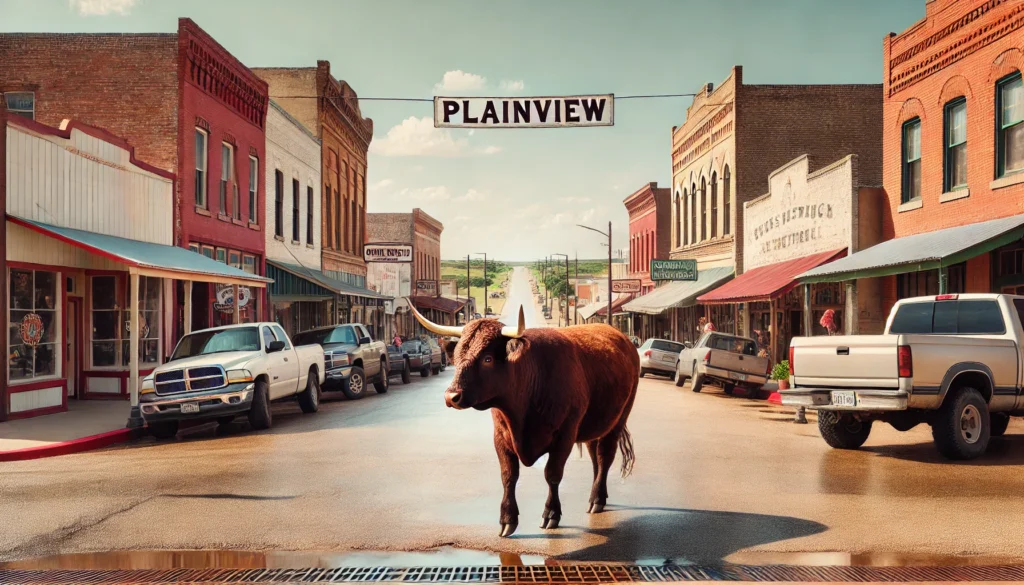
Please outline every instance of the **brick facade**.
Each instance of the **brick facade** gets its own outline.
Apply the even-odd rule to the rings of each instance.
[[[264,219],[258,216],[264,205],[265,124],[268,86],[190,19],[181,18],[174,34],[0,34],[0,92],[33,92],[36,121],[57,126],[66,118],[105,128],[135,146],[138,157],[177,174],[174,219],[174,245],[193,248],[229,262],[236,257],[241,268],[246,258],[255,273],[264,274]],[[208,310],[193,310],[193,329],[218,324],[226,317],[213,310],[213,286],[194,286],[193,306]],[[196,199],[196,128],[206,133],[205,203]],[[219,198],[222,166],[221,147],[228,143],[233,153],[234,171],[228,178],[225,206]],[[257,217],[249,218],[250,156],[259,162],[255,189]],[[258,299],[244,312],[247,319],[254,319],[265,306],[265,298]],[[236,213],[235,187],[239,193]]]
[[[258,68],[253,70],[270,85],[270,93],[285,110],[313,131],[322,144],[322,263],[323,271],[351,284],[365,286],[366,266],[362,256],[362,247],[367,241],[366,208],[367,154],[373,131],[372,120],[362,117],[355,92],[346,82],[337,80],[331,73],[329,61],[318,61],[316,68]]]
[[[444,228],[442,223],[418,208],[414,208],[412,213],[414,234],[413,247],[414,256],[413,275],[414,280],[439,280],[441,272],[440,266],[441,256],[441,234]]]
[[[655,284],[650,278],[650,261],[654,259],[667,259],[670,251],[671,239],[670,227],[671,213],[670,204],[671,192],[670,188],[658,188],[656,181],[645,185],[627,197],[624,201],[629,217],[629,279],[641,279],[641,292],[637,297],[654,289]]]

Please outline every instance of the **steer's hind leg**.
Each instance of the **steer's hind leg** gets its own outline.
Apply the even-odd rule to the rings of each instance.
[[[562,513],[558,489],[564,473],[564,468],[572,449],[573,443],[569,441],[558,441],[549,453],[545,469],[545,478],[549,487],[549,495],[545,507],[541,528],[548,529],[553,529],[558,527]]]
[[[600,476],[599,456],[598,452],[599,440],[593,440],[586,443],[589,454],[591,458],[593,470],[593,478],[592,489],[589,502],[591,506],[597,501],[600,495],[599,482],[598,480]]]
[[[595,480],[590,503],[589,513],[595,514],[603,511],[607,502],[608,494],[607,483],[609,471],[614,461],[620,432],[618,427],[603,437],[597,440],[597,476]]]
[[[517,530],[519,512],[516,499],[516,485],[519,477],[520,465],[518,458],[513,449],[508,437],[495,428],[494,439],[495,447],[498,457],[501,470],[501,476],[504,491],[500,509],[501,537],[511,536]]]

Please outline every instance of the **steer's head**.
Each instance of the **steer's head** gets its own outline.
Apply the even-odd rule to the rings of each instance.
[[[528,341],[521,338],[525,329],[525,321],[522,307],[520,307],[517,326],[505,326],[495,319],[479,319],[460,327],[445,326],[434,324],[421,315],[410,302],[410,310],[423,327],[435,334],[457,338],[457,343],[453,340],[448,342],[447,350],[455,369],[454,379],[445,393],[446,406],[458,409],[474,408],[478,410],[484,410],[493,406],[501,391],[508,387],[509,366],[527,349]]]

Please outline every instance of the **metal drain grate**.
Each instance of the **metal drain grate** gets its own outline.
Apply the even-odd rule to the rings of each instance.
[[[431,583],[516,584],[539,583],[573,584],[639,582],[718,581],[789,582],[886,582],[1024,581],[1024,566],[895,567],[839,566],[761,566],[727,565],[716,566],[672,565],[654,566],[615,564],[572,564],[566,565],[431,567],[398,568],[394,567],[363,567],[288,569],[189,569],[153,570],[0,570],[0,583],[7,585],[70,585],[93,584],[146,585],[216,585],[227,584],[252,585],[322,583]]]

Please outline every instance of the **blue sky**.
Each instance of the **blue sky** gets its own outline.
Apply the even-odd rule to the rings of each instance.
[[[515,2],[472,0],[215,0],[0,0],[0,32],[173,32],[179,15],[191,17],[248,66],[314,66],[317,59],[330,60],[335,75],[346,80],[364,97],[431,97],[435,95],[528,95],[693,93],[704,83],[719,83],[734,65],[743,65],[745,83],[881,83],[884,35],[902,30],[924,16],[924,0],[519,0]],[[375,122],[367,180],[370,212],[405,211],[418,206],[445,223],[441,253],[446,259],[482,251],[500,259],[531,259],[558,252],[596,258],[604,255],[599,236],[573,226],[581,222],[604,228],[613,220],[616,248],[626,247],[627,216],[621,200],[646,182],[671,183],[670,131],[684,120],[689,98],[618,101],[613,128],[490,130],[437,130],[432,127],[430,102],[361,102],[362,112]]]

